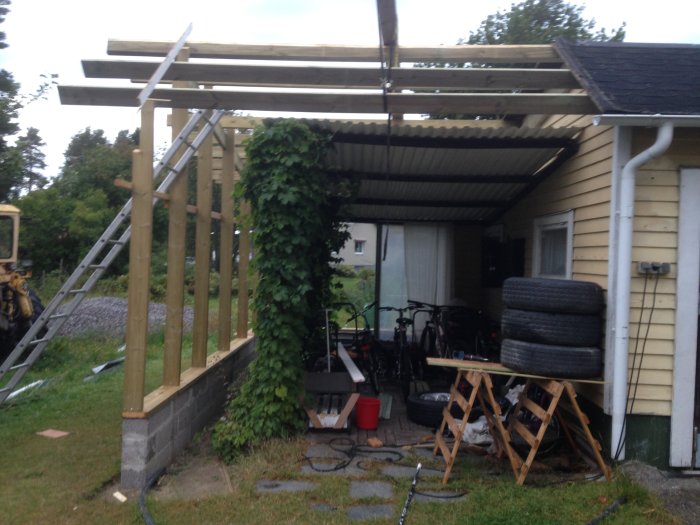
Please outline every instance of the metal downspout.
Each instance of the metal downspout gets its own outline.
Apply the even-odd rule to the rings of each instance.
[[[632,249],[635,191],[637,169],[654,158],[664,153],[671,144],[674,126],[672,122],[664,122],[659,126],[655,143],[628,161],[622,170],[620,182],[620,200],[618,228],[619,236],[616,274],[617,272],[615,313],[612,403],[611,453],[615,459],[622,460],[625,456],[625,430],[624,423],[628,401],[627,396],[628,373],[629,323],[630,297],[632,270]]]

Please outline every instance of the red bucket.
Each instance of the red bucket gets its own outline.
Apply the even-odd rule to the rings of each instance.
[[[377,429],[381,404],[380,399],[372,397],[360,396],[356,404],[355,410],[356,425],[359,429],[372,430]]]

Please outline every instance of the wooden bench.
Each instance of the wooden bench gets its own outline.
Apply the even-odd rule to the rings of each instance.
[[[342,343],[338,342],[337,349],[338,356],[346,368],[345,372],[319,372],[307,373],[305,379],[305,387],[307,392],[315,394],[314,405],[304,407],[309,419],[309,427],[316,429],[334,429],[338,430],[346,428],[348,419],[360,395],[357,391],[357,384],[365,382],[365,377],[349,355]]]

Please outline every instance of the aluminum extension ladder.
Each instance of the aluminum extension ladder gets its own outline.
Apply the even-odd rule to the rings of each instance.
[[[57,333],[65,322],[75,311],[92,288],[130,239],[131,225],[121,228],[130,216],[132,209],[132,199],[130,198],[54,297],[4,362],[0,364],[0,404],[7,399],[25,374],[38,359],[48,344]],[[158,181],[162,173],[167,172],[157,188],[157,192],[166,193],[178,174],[184,169],[196,150],[214,129],[224,114],[224,110],[196,110],[163,157],[154,167],[154,180]],[[188,138],[199,128],[194,140],[189,143]],[[28,350],[28,355],[21,363],[15,364]],[[110,250],[100,259],[102,253],[108,246]],[[88,278],[80,285],[82,278],[89,274]],[[159,198],[154,196],[154,204]],[[7,374],[9,379],[2,381]]]

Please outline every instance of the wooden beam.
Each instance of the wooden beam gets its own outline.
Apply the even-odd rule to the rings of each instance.
[[[263,91],[259,92],[224,90],[171,89],[156,89],[152,96],[157,107],[210,109],[307,112],[314,113],[384,113],[383,96],[379,93],[293,93],[282,91]],[[391,113],[416,114],[474,114],[487,115],[560,114],[583,115],[596,113],[597,108],[587,95],[566,93],[489,94],[475,93],[388,93],[388,109]],[[59,86],[60,103],[75,105],[95,105],[137,107],[137,88],[117,88],[86,86]]]
[[[485,129],[502,128],[512,128],[513,124],[497,119],[492,120],[438,119],[414,119],[412,120],[403,120],[392,123],[392,129],[396,131],[402,129],[423,128],[427,127],[436,128],[481,128]],[[268,117],[237,116],[224,115],[220,122],[223,128],[253,129],[264,124]],[[350,123],[387,125],[386,117],[377,119],[316,119],[331,123],[335,122],[345,124]],[[247,140],[248,136],[244,135],[236,135],[237,144],[241,141]]]
[[[221,209],[219,260],[219,311],[217,349],[222,352],[228,350],[231,341],[232,311],[233,245],[234,228],[233,217],[233,202],[234,154],[235,146],[233,129],[225,133],[225,146],[221,179]]]
[[[184,310],[186,237],[187,223],[185,206],[187,202],[187,174],[180,173],[170,186],[168,217],[168,236],[166,290],[166,323],[164,345],[163,386],[176,386],[180,384],[182,352],[183,318]],[[189,117],[188,110],[179,108],[172,111],[171,133],[173,142],[186,125]],[[181,61],[188,59],[190,51],[186,48],[181,50],[177,58]],[[186,144],[182,144],[175,158],[180,158],[187,148]],[[186,87],[189,83],[179,82],[174,85],[180,87]]]
[[[380,41],[384,46],[392,48],[398,46],[398,26],[396,5],[395,0],[377,0],[377,10],[379,23]]]
[[[417,174],[391,173],[368,172],[334,171],[333,174],[338,176],[351,178],[362,181],[396,182],[409,183],[429,183],[433,184],[440,183],[479,184],[515,184],[528,183],[532,181],[532,175],[506,175],[450,174],[429,173]]]
[[[284,44],[262,44],[256,45],[229,43],[188,42],[191,58],[242,59],[313,61],[326,61],[341,62],[348,61],[377,62],[379,57],[376,46],[348,46],[326,45],[303,46]],[[432,47],[398,46],[398,53],[403,62],[492,63],[518,64],[533,63],[562,63],[562,60],[551,45],[451,45]],[[109,39],[107,51],[109,55],[162,57],[166,55],[174,43],[170,41],[132,41]]]
[[[196,187],[197,213],[195,227],[195,279],[194,302],[193,335],[192,368],[201,368],[206,366],[209,316],[209,289],[211,246],[212,177],[212,168],[211,170],[213,138],[210,133],[203,142],[198,151],[197,164],[197,178]]]
[[[187,80],[201,84],[261,86],[265,87],[334,88],[380,88],[381,68],[375,67],[284,66],[197,63],[175,62],[161,78],[169,82]],[[499,68],[426,68],[405,67],[392,69],[393,91],[404,89],[492,89],[496,90],[511,89],[576,89],[581,87],[568,69]],[[124,79],[140,81],[152,75],[158,64],[153,62],[94,60],[82,60],[85,78]]]
[[[148,327],[153,217],[153,177],[154,111],[153,102],[147,101],[141,109],[140,149],[134,151],[132,168],[133,188],[133,206],[131,216],[131,236],[129,249],[128,304],[126,338],[126,351],[123,398],[123,412],[140,412],[143,408],[145,388],[145,373]]]
[[[510,201],[497,201],[475,200],[466,201],[448,200],[414,200],[394,198],[389,198],[374,197],[370,198],[357,198],[352,201],[352,204],[360,205],[381,206],[415,207],[428,208],[434,207],[439,208],[501,208],[510,204]]]

